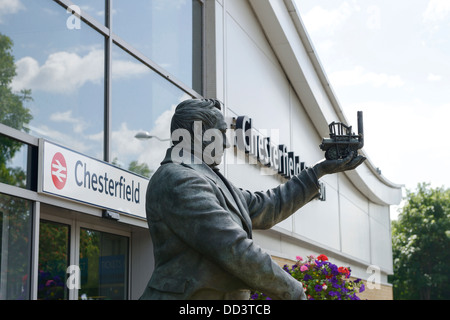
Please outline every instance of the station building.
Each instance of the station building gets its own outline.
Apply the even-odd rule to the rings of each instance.
[[[170,145],[170,120],[176,105],[187,98],[216,98],[224,103],[224,115],[233,131],[237,119],[248,121],[257,136],[266,138],[292,156],[292,172],[314,164],[325,156],[318,146],[329,133],[327,125],[335,120],[356,126],[356,115],[345,115],[331,88],[302,21],[294,0],[72,0],[16,0],[4,2],[0,10],[0,55],[1,59],[0,110],[0,299],[139,299],[153,270],[152,242],[145,216],[145,192],[149,177],[158,167]],[[381,175],[369,158],[354,171],[321,178],[321,195],[271,230],[255,231],[254,240],[280,264],[293,262],[296,256],[325,254],[336,263],[351,267],[352,275],[366,280],[375,279],[379,286],[367,293],[371,299],[391,299],[393,291],[386,277],[393,272],[389,208],[401,201],[401,188]],[[267,190],[288,180],[289,174],[279,172],[277,164],[264,162],[251,152],[245,153],[235,145],[225,155],[220,171],[237,186],[253,191]],[[146,132],[147,139],[137,139],[136,134]]]

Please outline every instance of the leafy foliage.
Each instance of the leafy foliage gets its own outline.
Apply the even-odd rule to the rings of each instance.
[[[392,221],[392,232],[394,267],[394,275],[389,279],[393,283],[394,299],[450,299],[450,189],[439,188],[431,189],[427,183],[418,184],[416,192],[407,191],[407,203],[403,208],[397,221]]]
[[[12,91],[10,85],[16,74],[16,67],[12,53],[12,42],[10,38],[0,33],[0,123],[4,124],[15,129],[28,132],[27,125],[31,120],[32,116],[29,109],[24,106],[24,102],[32,100],[31,95],[31,90],[23,90],[17,93]],[[11,168],[7,165],[19,149],[24,145],[20,142],[0,135],[0,181],[9,184],[21,186],[24,184],[24,175],[23,171],[17,168]]]

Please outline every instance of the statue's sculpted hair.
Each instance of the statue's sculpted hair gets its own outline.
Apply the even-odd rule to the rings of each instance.
[[[211,99],[190,99],[182,102],[177,106],[171,121],[171,133],[178,129],[186,129],[191,135],[192,138],[194,134],[193,129],[193,125],[195,121],[202,121],[202,128],[203,132],[214,127],[218,119],[218,114],[220,114],[221,107],[221,103],[219,100]]]

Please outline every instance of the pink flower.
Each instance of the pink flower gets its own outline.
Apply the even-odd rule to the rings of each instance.
[[[300,268],[300,271],[303,272],[308,270],[308,267],[306,265],[302,265]]]
[[[304,259],[300,256],[296,256],[296,260],[298,261],[302,261]]]

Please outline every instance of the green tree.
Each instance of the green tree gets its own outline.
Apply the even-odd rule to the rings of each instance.
[[[389,279],[393,284],[394,298],[398,299],[435,300],[450,299],[450,189],[438,188],[430,188],[429,184],[420,183],[415,193],[407,190],[407,202],[399,216],[398,220],[392,222],[392,232],[394,267],[394,275]]]
[[[24,89],[19,92],[12,92],[11,83],[16,74],[16,67],[12,53],[13,42],[9,37],[0,33],[0,122],[15,129],[28,132],[27,125],[32,120],[32,115],[30,114],[30,110],[23,105],[24,102],[32,100],[30,89]]]
[[[17,93],[13,91],[10,85],[13,79],[16,75],[16,67],[12,53],[13,41],[8,37],[0,33],[0,123],[16,129],[28,132],[27,124],[31,121],[32,117],[29,109],[24,106],[24,102],[32,100],[31,95],[31,90],[22,90]],[[23,171],[8,167],[8,162],[13,158],[15,154],[23,145],[22,143],[0,135],[0,181],[9,184],[18,185],[22,186],[24,183],[22,179],[24,175]]]
[[[152,174],[152,170],[150,169],[146,163],[139,163],[137,160],[130,162],[128,170],[136,173],[148,178],[150,178]]]
[[[130,171],[140,175],[144,177],[150,178],[154,171],[150,169],[146,163],[140,163],[136,160],[129,162],[128,169],[128,171]],[[118,167],[121,167],[119,163],[118,162],[118,158],[116,157],[112,160],[111,164],[112,164]]]

